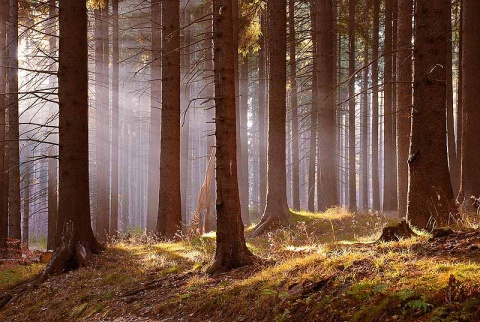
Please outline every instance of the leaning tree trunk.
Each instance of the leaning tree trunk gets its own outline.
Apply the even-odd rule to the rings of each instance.
[[[412,83],[412,57],[413,53],[412,48],[412,22],[413,0],[400,0],[398,4],[398,22],[397,26],[398,30],[397,46],[398,50],[397,57],[397,86],[396,97],[398,107],[397,122],[397,188],[399,216],[403,218],[406,214],[407,202],[408,174],[408,157],[410,141],[411,117],[413,92]]]
[[[222,272],[252,263],[253,256],[246,246],[244,235],[244,229],[242,221],[238,187],[237,166],[236,112],[235,101],[235,74],[234,65],[236,48],[233,37],[233,14],[230,0],[213,0],[214,51],[215,96],[216,151],[216,165],[217,199],[216,203],[217,215],[217,229],[216,250],[214,262],[207,270],[209,274]]]
[[[179,0],[164,0],[162,3],[162,82],[161,146],[160,149],[160,177],[159,204],[157,226],[157,232],[162,236],[169,238],[173,238],[182,229],[181,224],[182,217],[181,212],[180,167],[180,44],[180,7]]]
[[[415,27],[414,90],[414,104],[412,116],[412,127],[409,163],[409,181],[407,215],[413,225],[419,228],[430,230],[436,226],[448,224],[457,211],[455,207],[448,166],[446,132],[446,92],[445,71],[447,52],[447,25],[450,21],[450,0],[444,0],[433,1],[427,0],[418,0],[417,3],[415,19],[416,23]]]
[[[268,131],[267,172],[267,196],[265,209],[260,222],[254,229],[254,235],[260,235],[272,224],[276,222],[285,225],[289,223],[290,211],[287,204],[286,183],[286,81],[286,0],[280,0],[276,1],[270,1],[267,6],[267,11],[269,19],[268,47],[269,61],[271,68],[269,74]]]
[[[478,199],[480,196],[480,167],[479,138],[480,110],[478,104],[478,100],[480,93],[480,83],[478,79],[480,68],[479,62],[480,58],[480,25],[477,20],[480,14],[480,2],[473,0],[464,0],[463,5],[463,24],[462,33],[463,41],[462,64],[462,83],[463,89],[462,98],[463,112],[461,174],[461,188],[459,200],[466,211],[477,211],[480,205]]]

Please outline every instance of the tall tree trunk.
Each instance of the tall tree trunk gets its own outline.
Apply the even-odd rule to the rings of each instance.
[[[8,39],[7,39],[9,55],[8,81],[8,118],[9,128],[8,132],[9,174],[9,191],[8,195],[9,227],[9,237],[19,240],[21,239],[21,209],[20,186],[20,171],[19,148],[19,124],[18,67],[18,0],[9,0],[10,9],[8,33]]]
[[[120,53],[119,48],[119,0],[112,0],[112,18],[111,20],[113,29],[112,36],[112,134],[111,179],[111,198],[110,236],[118,233],[118,214],[119,202],[118,198],[119,184],[119,168],[118,164],[119,158],[119,82],[119,57]]]
[[[5,183],[7,176],[5,175],[7,167],[6,160],[6,150],[5,146],[6,138],[6,119],[5,114],[7,107],[7,93],[6,80],[7,70],[6,68],[8,59],[7,54],[7,48],[6,44],[7,38],[8,0],[0,0],[0,142],[0,212],[0,257],[6,257],[6,242],[8,235],[8,200],[6,200],[4,196],[9,196],[5,188]]]
[[[379,171],[379,141],[378,137],[379,131],[379,92],[378,88],[379,84],[378,80],[379,76],[378,69],[379,49],[379,23],[380,1],[373,1],[374,14],[373,15],[373,28],[372,51],[372,96],[372,210],[380,210],[380,191],[379,186],[380,182]]]
[[[447,145],[445,132],[446,124],[446,93],[445,70],[441,66],[446,66],[447,48],[447,31],[449,22],[450,0],[433,1],[425,0],[418,0],[416,4],[415,26],[414,91],[414,106],[412,116],[412,127],[409,166],[409,182],[407,216],[416,227],[427,229],[431,229],[436,226],[448,224],[451,217],[457,213],[454,202],[448,167]]]
[[[480,84],[478,80],[478,76],[480,71],[479,61],[480,57],[480,25],[477,20],[480,14],[480,2],[472,0],[463,0],[463,15],[462,37],[463,39],[462,58],[462,98],[463,116],[461,160],[461,190],[459,196],[459,201],[462,205],[465,211],[475,211],[479,208],[480,188],[480,155],[478,151],[479,144],[478,139],[478,125],[480,121],[480,110],[478,104],[478,98],[480,94]]]
[[[456,152],[458,164],[460,171],[459,177],[461,182],[461,159],[463,124],[463,71],[463,28],[464,14],[463,16],[464,9],[463,0],[460,1],[459,18],[459,41],[458,48],[459,52],[458,57],[458,73],[457,96],[457,101],[456,134]],[[458,188],[461,190],[461,183]],[[457,197],[461,197],[459,194]],[[460,198],[457,199],[460,201]]]
[[[295,0],[289,0],[289,14],[288,19],[289,35],[289,59],[290,81],[290,101],[292,129],[292,175],[291,182],[293,209],[300,210],[299,173],[299,145],[298,140],[299,136],[298,123],[298,98],[297,75],[296,48],[295,13]],[[259,128],[261,132],[263,129]]]
[[[249,82],[249,76],[248,69],[249,71],[248,54],[244,56],[240,56],[239,72],[239,92],[240,104],[239,108],[240,120],[240,129],[241,161],[240,165],[241,169],[240,173],[242,178],[239,182],[242,193],[240,194],[241,198],[242,220],[244,225],[250,225],[249,206],[249,169],[248,164],[249,160],[248,149],[248,96],[249,90],[248,86]]]
[[[267,158],[266,153],[267,149],[266,134],[266,121],[267,103],[266,101],[267,95],[266,91],[267,87],[266,81],[267,73],[267,61],[266,57],[267,53],[266,42],[266,14],[262,13],[261,16],[261,25],[262,33],[259,40],[260,45],[259,54],[259,174],[260,188],[259,186],[260,194],[260,207],[259,211],[263,214],[266,205],[267,185]]]
[[[272,2],[268,2],[267,9],[269,25],[268,42],[269,64],[274,67],[270,69],[269,75],[268,118],[268,143],[267,166],[267,193],[266,206],[260,222],[255,228],[254,235],[261,235],[273,222],[279,222],[284,225],[288,224],[290,212],[287,204],[286,183],[286,68],[286,0],[279,0]]]
[[[336,158],[337,152],[335,144],[335,136],[336,124],[335,115],[336,95],[334,90],[336,82],[335,79],[335,40],[336,34],[334,34],[336,18],[334,15],[334,3],[330,0],[317,0],[317,16],[322,18],[317,19],[317,46],[318,82],[319,116],[318,138],[319,160],[320,171],[318,173],[319,188],[317,192],[318,196],[318,211],[324,211],[331,207],[338,205],[338,194],[337,190],[338,182],[336,174]]]
[[[164,0],[162,3],[162,24],[163,28],[162,39],[162,104],[161,127],[160,168],[160,182],[159,205],[157,225],[157,233],[168,238],[173,238],[177,232],[181,230],[181,219],[180,162],[180,49],[180,22],[179,24],[180,9],[179,0]]]
[[[30,196],[32,176],[32,169],[33,163],[29,162],[30,156],[31,151],[29,151],[30,147],[25,147],[28,151],[24,154],[26,163],[24,168],[23,183],[23,206],[22,229],[22,244],[28,247],[29,237],[29,221],[31,213],[30,212]]]
[[[394,32],[393,28],[394,22],[393,16],[394,6],[394,0],[386,0],[385,15],[385,23],[384,68],[384,157],[384,176],[383,211],[385,212],[397,210],[396,166],[396,149],[395,144],[396,140],[395,123],[394,90],[394,84],[393,80],[394,70],[394,60],[393,45]]]
[[[160,165],[160,150],[158,142],[161,140],[160,133],[161,106],[162,90],[162,84],[161,80],[162,74],[162,20],[161,22],[162,13],[161,0],[151,0],[152,51],[151,76],[150,89],[150,127],[148,173],[149,171],[148,184],[147,217],[147,232],[152,233],[156,230],[159,204],[158,205],[160,175],[159,171]]]
[[[108,55],[109,55],[108,37],[108,22],[106,21],[108,14],[108,1],[103,5],[106,6],[95,10],[95,28],[94,32],[95,40],[95,92],[96,122],[96,162],[97,170],[96,185],[97,207],[96,232],[98,240],[102,242],[106,242],[109,231],[109,184],[110,180],[109,175],[109,150],[109,98],[108,100],[109,88]]]
[[[360,186],[359,201],[360,206],[363,211],[368,210],[368,104],[369,106],[368,97],[368,87],[369,56],[369,31],[368,20],[364,26],[365,30],[365,34],[364,55],[362,77],[362,92],[360,120],[361,127],[360,132],[361,147],[360,156],[360,173],[359,188]]]
[[[59,217],[56,243],[58,247],[43,276],[60,273],[72,267],[84,265],[83,252],[79,250],[80,245],[89,253],[99,253],[103,248],[97,241],[92,230],[90,214],[88,130],[88,55],[87,32],[87,11],[85,2],[79,1],[59,1],[59,70],[58,74],[59,84],[59,173]]]
[[[236,112],[235,101],[235,74],[234,65],[236,48],[233,33],[233,16],[231,0],[214,0],[213,4],[215,61],[214,67],[215,79],[215,108],[216,139],[217,145],[216,154],[217,174],[216,178],[217,184],[217,199],[216,203],[217,215],[217,229],[216,250],[214,263],[208,268],[207,273],[217,273],[225,271],[251,263],[253,256],[246,246],[244,235],[244,229],[242,221],[238,187],[237,168]]]
[[[356,139],[355,122],[355,27],[355,9],[356,5],[355,0],[351,0],[349,3],[349,54],[348,52],[349,60],[349,114],[349,138],[348,142],[349,150],[348,157],[349,181],[349,212],[357,212],[356,183],[356,152],[355,143]]]
[[[397,122],[397,187],[399,216],[403,218],[406,214],[407,206],[408,174],[408,157],[410,141],[411,118],[413,93],[412,82],[412,57],[413,53],[412,48],[412,24],[413,0],[399,0],[398,7],[398,22],[397,26],[398,30],[397,46],[398,50],[397,55],[397,86],[396,97],[398,107]]]
[[[316,139],[318,123],[318,103],[319,99],[318,94],[318,77],[319,73],[317,59],[318,59],[317,52],[317,27],[316,22],[317,18],[316,5],[316,0],[310,0],[310,9],[312,25],[312,31],[311,33],[313,54],[312,55],[313,64],[312,71],[312,90],[311,88],[312,98],[310,116],[310,129],[309,152],[308,175],[308,209],[311,213],[315,211],[315,191],[316,181],[315,183],[316,175],[316,160],[317,152],[316,154],[317,143]]]

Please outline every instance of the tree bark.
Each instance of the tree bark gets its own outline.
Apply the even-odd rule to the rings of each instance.
[[[349,117],[348,122],[349,126],[348,155],[349,183],[349,211],[354,213],[357,212],[356,183],[356,149],[355,144],[356,140],[355,119],[355,27],[355,9],[356,5],[355,0],[350,0],[349,5],[349,51],[348,55],[349,59],[349,99],[348,103],[349,107]]]
[[[7,38],[9,56],[8,80],[8,143],[9,165],[8,169],[9,179],[8,207],[9,215],[9,236],[14,239],[21,240],[21,209],[20,186],[19,134],[18,72],[18,0],[9,0],[9,13],[8,40]]]
[[[395,144],[396,140],[395,125],[395,113],[396,113],[394,101],[394,67],[395,61],[394,50],[394,13],[394,0],[386,0],[385,19],[385,30],[384,61],[384,125],[384,176],[383,211],[386,212],[397,210],[397,203],[396,170],[397,166],[396,161],[396,149]]]
[[[241,169],[240,174],[241,174],[240,187],[242,193],[240,194],[241,198],[242,218],[243,224],[247,226],[250,224],[249,204],[249,169],[248,164],[249,160],[248,147],[248,115],[249,71],[248,54],[244,56],[240,56],[239,72],[239,90],[240,104],[239,108],[240,120],[240,129],[241,161],[240,165]]]
[[[418,0],[416,4],[415,24],[414,91],[414,104],[412,116],[412,131],[409,164],[409,182],[407,216],[413,225],[419,228],[432,230],[435,226],[448,225],[452,216],[456,215],[457,211],[455,207],[448,167],[447,145],[445,129],[446,125],[446,92],[445,71],[447,52],[447,25],[450,21],[450,1],[446,0],[433,1],[425,0]]]
[[[4,196],[9,196],[5,188],[5,182],[7,178],[5,174],[8,165],[6,163],[6,150],[5,146],[6,136],[6,117],[5,113],[7,109],[7,93],[6,81],[7,69],[6,69],[8,58],[6,52],[7,47],[6,43],[7,39],[8,0],[0,0],[0,138],[1,142],[0,147],[0,223],[0,257],[7,257],[6,246],[6,242],[8,235],[8,200],[6,200]]]
[[[316,141],[318,122],[318,104],[319,100],[318,85],[318,76],[319,74],[317,58],[318,60],[317,50],[317,32],[318,32],[316,23],[317,19],[316,4],[316,0],[310,0],[310,9],[312,25],[312,30],[311,34],[312,42],[312,84],[311,95],[312,97],[310,113],[310,127],[309,152],[308,175],[308,209],[311,213],[315,211],[315,199],[316,175],[317,139]]]
[[[480,26],[478,19],[480,12],[480,4],[478,1],[464,0],[462,9],[463,13],[463,21],[462,36],[463,40],[462,57],[462,98],[463,116],[461,160],[461,188],[459,201],[462,205],[463,211],[476,211],[480,205],[478,199],[480,195],[480,155],[478,151],[479,144],[478,139],[478,125],[480,121],[480,110],[478,106],[478,98],[480,94],[480,84],[478,80],[478,76],[480,71],[479,63],[480,55]]]
[[[396,97],[398,109],[397,114],[397,192],[398,198],[399,216],[402,217],[406,216],[408,181],[408,156],[410,143],[411,117],[413,98],[412,78],[413,74],[412,66],[413,62],[412,39],[413,34],[412,25],[413,0],[400,0],[398,4],[398,22],[397,26],[398,30],[397,46],[398,50],[397,55],[397,97]]]
[[[322,18],[317,19],[316,23],[317,27],[317,46],[318,82],[319,116],[318,136],[319,162],[320,169],[318,173],[319,188],[317,192],[318,196],[318,210],[323,211],[338,205],[338,185],[336,163],[336,156],[338,152],[336,148],[335,139],[336,122],[335,117],[336,93],[334,89],[336,84],[335,77],[335,39],[336,35],[334,26],[336,19],[334,15],[334,3],[330,0],[317,0],[317,16]]]
[[[217,145],[216,154],[217,174],[216,178],[217,184],[217,199],[216,203],[217,215],[217,233],[215,258],[213,263],[206,272],[212,274],[222,272],[252,263],[253,256],[245,245],[244,230],[242,221],[238,187],[237,168],[236,110],[235,103],[235,74],[234,65],[236,49],[233,32],[233,13],[231,0],[213,0],[213,8],[214,48],[215,52],[214,61],[215,87],[215,109],[216,139]]]
[[[118,234],[118,216],[119,202],[118,198],[119,184],[119,167],[118,163],[119,159],[119,82],[119,62],[120,58],[119,37],[119,0],[112,0],[112,16],[110,20],[112,23],[112,90],[112,133],[111,180],[111,193],[110,197],[111,205],[110,228],[110,235],[112,236]]]
[[[290,85],[290,101],[292,130],[292,173],[291,182],[293,209],[300,210],[299,171],[300,171],[299,162],[299,145],[298,140],[299,136],[298,121],[298,100],[297,73],[296,50],[295,12],[295,0],[289,0],[289,14],[288,19],[289,35],[289,55]]]
[[[164,0],[162,3],[162,24],[163,28],[162,39],[162,104],[161,127],[160,168],[160,182],[159,205],[157,225],[157,233],[168,238],[173,238],[182,229],[181,220],[180,161],[180,49],[180,29],[179,16],[180,7],[179,0]]]
[[[268,46],[269,60],[270,66],[275,66],[269,71],[268,122],[267,181],[267,194],[265,210],[262,216],[260,223],[254,228],[254,235],[260,235],[273,223],[278,222],[284,225],[288,225],[290,212],[287,204],[286,185],[286,82],[286,0],[278,0],[267,4],[267,10],[269,21]]]
[[[267,54],[266,41],[265,37],[266,31],[266,16],[263,12],[261,15],[261,25],[262,33],[259,40],[260,45],[259,54],[259,128],[259,165],[260,197],[260,207],[259,211],[263,214],[266,205],[267,187],[267,158],[266,153],[267,149],[266,134],[265,128],[266,130],[267,92],[266,94],[267,84],[266,80],[267,74],[266,56]]]
[[[372,177],[372,210],[380,210],[380,192],[379,185],[380,181],[379,174],[379,142],[378,138],[379,130],[379,93],[378,88],[379,84],[378,79],[379,37],[379,23],[380,1],[373,1],[373,28],[372,51],[372,112]]]

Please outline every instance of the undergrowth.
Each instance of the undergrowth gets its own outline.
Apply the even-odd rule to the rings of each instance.
[[[207,276],[204,271],[211,261],[215,250],[215,232],[190,239],[183,237],[174,242],[162,241],[142,233],[132,233],[112,239],[106,252],[91,259],[88,266],[77,271],[50,278],[46,283],[0,311],[0,320],[11,321],[43,320],[47,321],[72,320],[100,321],[121,318],[127,320],[160,320],[165,319],[189,321],[296,321],[416,321],[420,320],[443,321],[480,321],[480,296],[479,257],[473,248],[469,252],[439,253],[429,246],[431,235],[421,232],[418,237],[389,243],[374,243],[384,226],[396,220],[376,214],[355,215],[340,209],[332,209],[322,214],[295,212],[291,226],[275,230],[257,238],[247,238],[248,247],[261,259],[256,264],[215,276]],[[0,288],[7,288],[17,281],[29,278],[43,267],[34,263],[28,266],[0,267]]]

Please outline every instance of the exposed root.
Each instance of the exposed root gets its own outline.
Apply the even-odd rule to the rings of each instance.
[[[265,233],[267,231],[275,228],[282,227],[286,227],[290,224],[288,218],[291,214],[289,211],[287,215],[288,216],[270,215],[264,214],[261,220],[252,231],[251,236],[252,237],[258,237]]]

